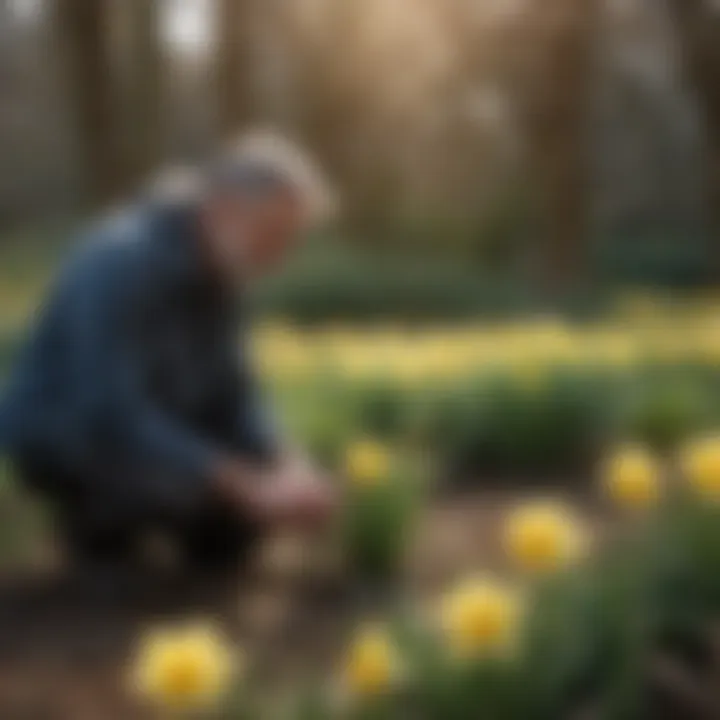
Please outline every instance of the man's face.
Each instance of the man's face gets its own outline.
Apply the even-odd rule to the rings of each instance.
[[[204,210],[204,222],[213,258],[224,275],[237,282],[264,276],[281,264],[294,247],[299,237],[302,226],[302,213],[301,202],[290,191],[280,190],[257,197],[246,196],[241,193],[225,193],[208,201]]]

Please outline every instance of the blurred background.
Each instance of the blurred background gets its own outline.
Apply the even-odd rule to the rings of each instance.
[[[259,372],[278,397],[289,424],[319,455],[332,461],[349,435],[364,433],[435,441],[449,468],[539,474],[572,468],[609,434],[652,434],[667,444],[687,429],[714,422],[720,338],[713,290],[720,270],[720,4],[712,0],[99,0],[1,0],[0,13],[0,366],[6,367],[53,271],[73,240],[73,230],[94,215],[133,199],[162,168],[200,161],[245,127],[274,126],[312,150],[342,197],[343,213],[334,227],[313,237],[284,272],[257,291]]]
[[[204,158],[221,140],[251,125],[276,125],[314,151],[341,192],[345,210],[339,238],[371,253],[430,254],[473,271],[478,287],[501,273],[545,291],[584,289],[597,282],[617,281],[695,287],[713,282],[717,267],[716,235],[720,178],[719,9],[715,0],[308,0],[104,0],[88,4],[66,0],[4,0],[0,6],[0,108],[0,224],[3,246],[50,242],[54,234],[38,231],[129,195],[162,165]],[[471,299],[472,313],[485,311],[484,303]]]

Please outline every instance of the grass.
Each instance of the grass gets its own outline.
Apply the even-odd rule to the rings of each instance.
[[[59,223],[50,227],[22,232],[18,231],[0,238],[0,337],[17,330],[30,318],[37,304],[41,299],[59,261],[66,249],[71,235],[69,223]]]

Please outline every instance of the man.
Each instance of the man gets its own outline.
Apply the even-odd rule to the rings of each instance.
[[[287,255],[302,230],[313,218],[323,192],[318,174],[297,149],[275,138],[250,138],[214,164],[187,191],[145,201],[94,229],[62,274],[43,309],[21,356],[0,413],[11,458],[24,482],[50,499],[71,549],[85,559],[112,560],[128,558],[146,532],[160,530],[172,539],[187,562],[203,567],[232,565],[246,553],[264,526],[287,522],[316,524],[326,519],[334,506],[330,488],[307,464],[285,449],[268,424],[238,334],[238,296],[253,280],[274,270]]]

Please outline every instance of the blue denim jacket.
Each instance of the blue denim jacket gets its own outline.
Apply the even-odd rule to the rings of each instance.
[[[273,453],[274,441],[268,429],[238,332],[237,299],[224,292],[203,259],[195,213],[190,208],[146,205],[125,210],[91,231],[65,269],[41,311],[8,384],[6,396],[0,404],[0,446],[4,444],[12,455],[40,458],[44,466],[55,467],[121,502],[190,505],[204,492],[212,464],[219,453],[231,452],[263,460]]]

